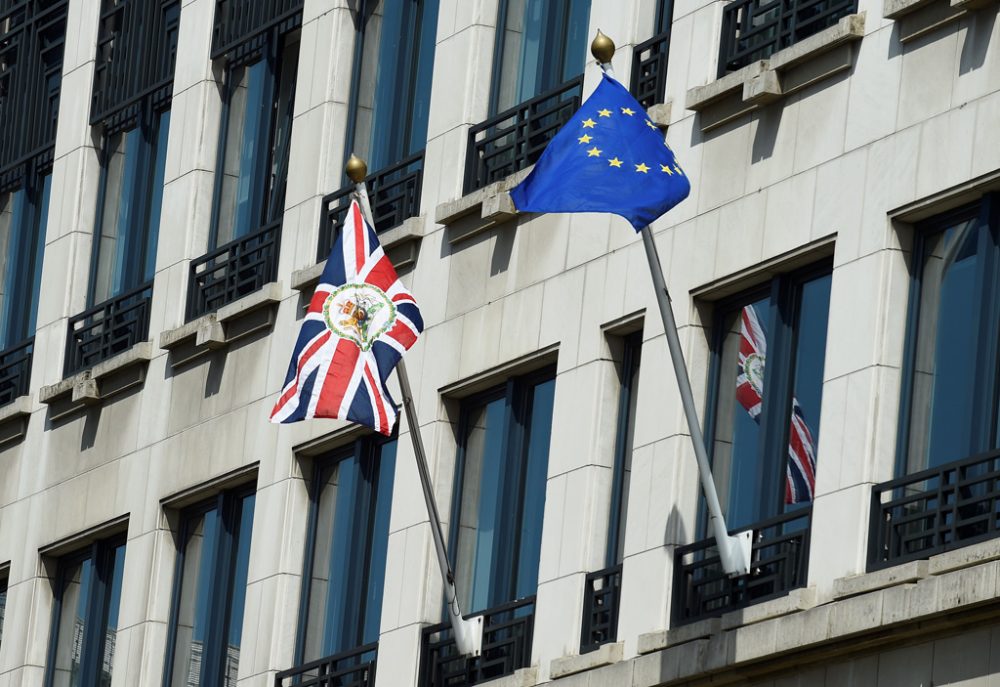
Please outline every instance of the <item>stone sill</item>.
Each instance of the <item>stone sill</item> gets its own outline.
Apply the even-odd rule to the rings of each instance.
[[[597,649],[584,654],[567,656],[551,660],[550,667],[550,679],[555,679],[616,663],[622,660],[624,643],[620,642],[603,644]]]
[[[741,625],[726,622],[726,617],[706,620],[669,630],[640,635],[638,645],[640,655],[611,668],[596,668],[589,676],[589,684],[611,684],[601,680],[615,670],[631,671],[634,687],[689,684],[693,679],[708,682],[718,675],[720,684],[737,675],[743,678],[811,663],[820,653],[826,660],[855,651],[861,643],[867,648],[938,635],[945,629],[981,624],[984,617],[995,618],[1000,608],[1000,539],[996,539],[877,572],[835,580],[835,594],[847,594],[824,604],[809,606],[811,589],[799,590],[807,608],[793,610],[794,603],[785,603],[788,612]]]
[[[259,290],[220,308],[216,312],[207,314],[173,329],[162,332],[160,336],[159,347],[171,352],[171,366],[177,367],[204,355],[213,350],[223,348],[240,339],[262,330],[269,329],[274,323],[276,307],[282,298],[282,282],[270,282]]]
[[[405,219],[400,225],[378,234],[378,240],[398,272],[415,265],[420,240],[425,235],[426,215],[421,215]],[[325,261],[294,271],[291,278],[291,289],[300,292],[311,291],[319,281],[326,265]]]
[[[436,223],[446,225],[449,229],[446,240],[453,245],[459,243],[497,225],[515,218],[520,214],[515,207],[510,196],[509,191],[524,179],[531,172],[532,166],[514,173],[499,181],[465,195],[458,199],[440,204],[436,207],[434,219]]]
[[[538,684],[536,667],[516,669],[514,673],[481,683],[477,687],[533,687]]]
[[[690,89],[687,94],[686,108],[699,113],[700,127],[703,132],[716,128],[849,68],[853,61],[853,44],[864,36],[865,16],[863,12],[841,18],[837,24],[773,54],[766,60],[757,61],[706,85]]]
[[[27,423],[33,408],[31,396],[19,396],[10,403],[0,408],[0,447],[19,441],[26,435]]]
[[[970,12],[996,4],[996,0],[883,0],[883,16],[899,23],[898,37],[901,43],[906,43],[921,37],[964,16]]]
[[[149,361],[153,359],[153,345],[150,340],[136,344],[128,350],[83,371],[66,378],[56,384],[42,387],[39,391],[39,402],[50,406],[50,420],[57,420],[80,409],[85,406],[97,404],[115,395],[142,384],[145,380],[145,376]]]

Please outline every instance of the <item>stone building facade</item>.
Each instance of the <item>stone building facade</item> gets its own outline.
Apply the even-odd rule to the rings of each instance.
[[[4,246],[0,347],[0,687],[70,685],[541,685],[964,686],[1000,684],[1000,407],[1000,23],[991,0],[27,0],[0,4],[0,242]],[[421,305],[426,331],[406,359],[464,610],[485,620],[483,655],[468,659],[455,654],[406,421],[387,439],[328,419],[276,427],[268,422],[301,320],[350,198],[343,162],[352,150],[366,158],[378,236]],[[751,574],[730,580],[721,572],[706,523],[695,464],[640,239],[618,216],[518,214],[507,194],[600,77],[587,48],[598,28],[618,42],[613,67],[661,129],[692,184],[691,196],[653,225],[729,525],[755,533]]]

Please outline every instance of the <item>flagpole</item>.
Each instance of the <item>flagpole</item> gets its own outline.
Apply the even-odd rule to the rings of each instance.
[[[430,525],[439,567],[444,585],[449,618],[459,653],[463,655],[476,656],[481,655],[482,635],[482,616],[465,619],[460,608],[454,574],[449,563],[439,512],[434,494],[419,423],[415,410],[412,392],[405,364],[401,357],[396,367],[406,417]],[[352,155],[347,164],[346,173],[354,184],[359,203],[367,221],[374,226],[366,184],[367,166],[363,160]]]
[[[660,313],[688,427],[710,516],[710,521],[723,569],[731,577],[749,574],[752,542],[752,531],[729,535],[714,481],[703,436],[688,372],[681,345],[670,298],[651,228],[647,225],[641,229],[641,233]],[[592,43],[591,50],[602,70],[614,79],[614,73],[611,62],[615,49],[613,41],[598,30],[598,34]]]

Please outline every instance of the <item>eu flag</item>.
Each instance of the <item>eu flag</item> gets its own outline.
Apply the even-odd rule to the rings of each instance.
[[[643,109],[621,84],[604,73],[601,82],[592,94],[549,143],[533,170],[510,194],[520,212],[606,212],[622,215],[639,231],[688,196],[691,184],[677,163],[662,134]]]

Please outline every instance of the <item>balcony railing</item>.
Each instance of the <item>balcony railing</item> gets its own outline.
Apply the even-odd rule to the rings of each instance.
[[[385,231],[402,223],[405,219],[419,215],[423,173],[424,152],[422,151],[390,167],[381,170],[367,177],[366,182],[376,232]],[[321,217],[320,236],[316,261],[321,262],[327,258],[340,232],[350,204],[350,196],[354,189],[353,183],[323,198],[324,211]]]
[[[17,397],[27,395],[29,390],[31,366],[32,362],[34,338],[32,337],[14,346],[8,348],[0,353],[0,407],[7,405],[14,401]]]
[[[374,687],[378,643],[376,642],[308,663],[276,674],[274,683],[275,687]]]
[[[811,508],[804,508],[764,521],[754,526],[750,574],[730,579],[721,566],[714,538],[679,547],[676,551],[673,610],[673,624],[677,625],[715,616],[785,595],[792,590],[806,585],[811,517]]]
[[[588,574],[585,579],[584,600],[580,654],[598,649],[601,645],[616,641],[620,602],[622,568],[620,564],[612,568]]]
[[[776,52],[837,23],[839,19],[857,11],[857,0],[735,0],[724,7],[723,16],[718,76],[722,76],[728,72],[737,70],[757,60],[766,59]]]
[[[64,374],[67,376],[91,367],[98,363],[131,349],[135,345],[148,339],[153,282],[148,282],[133,290],[105,301],[69,319]]]
[[[871,515],[868,569],[874,570],[918,559],[1000,536],[1000,451],[993,451],[910,475],[877,485],[872,489],[872,511]]]
[[[464,190],[466,194],[500,180],[535,163],[551,139],[580,106],[583,80],[581,76],[564,83],[558,87],[499,114],[469,130],[469,136]]]
[[[669,46],[670,42],[670,29],[634,47],[631,82],[632,94],[647,111],[652,105],[664,102],[666,85]]]
[[[479,614],[483,616],[483,638],[481,655],[475,659],[458,654],[451,625],[446,623],[428,627],[423,632],[422,657],[420,687],[466,687],[514,673],[517,669],[526,667],[530,664],[535,608],[535,597],[531,597],[491,609]]]
[[[281,221],[277,220],[253,233],[230,242],[193,261],[190,265],[190,274],[186,315],[188,321],[220,308],[258,290],[276,279],[281,230]]]

